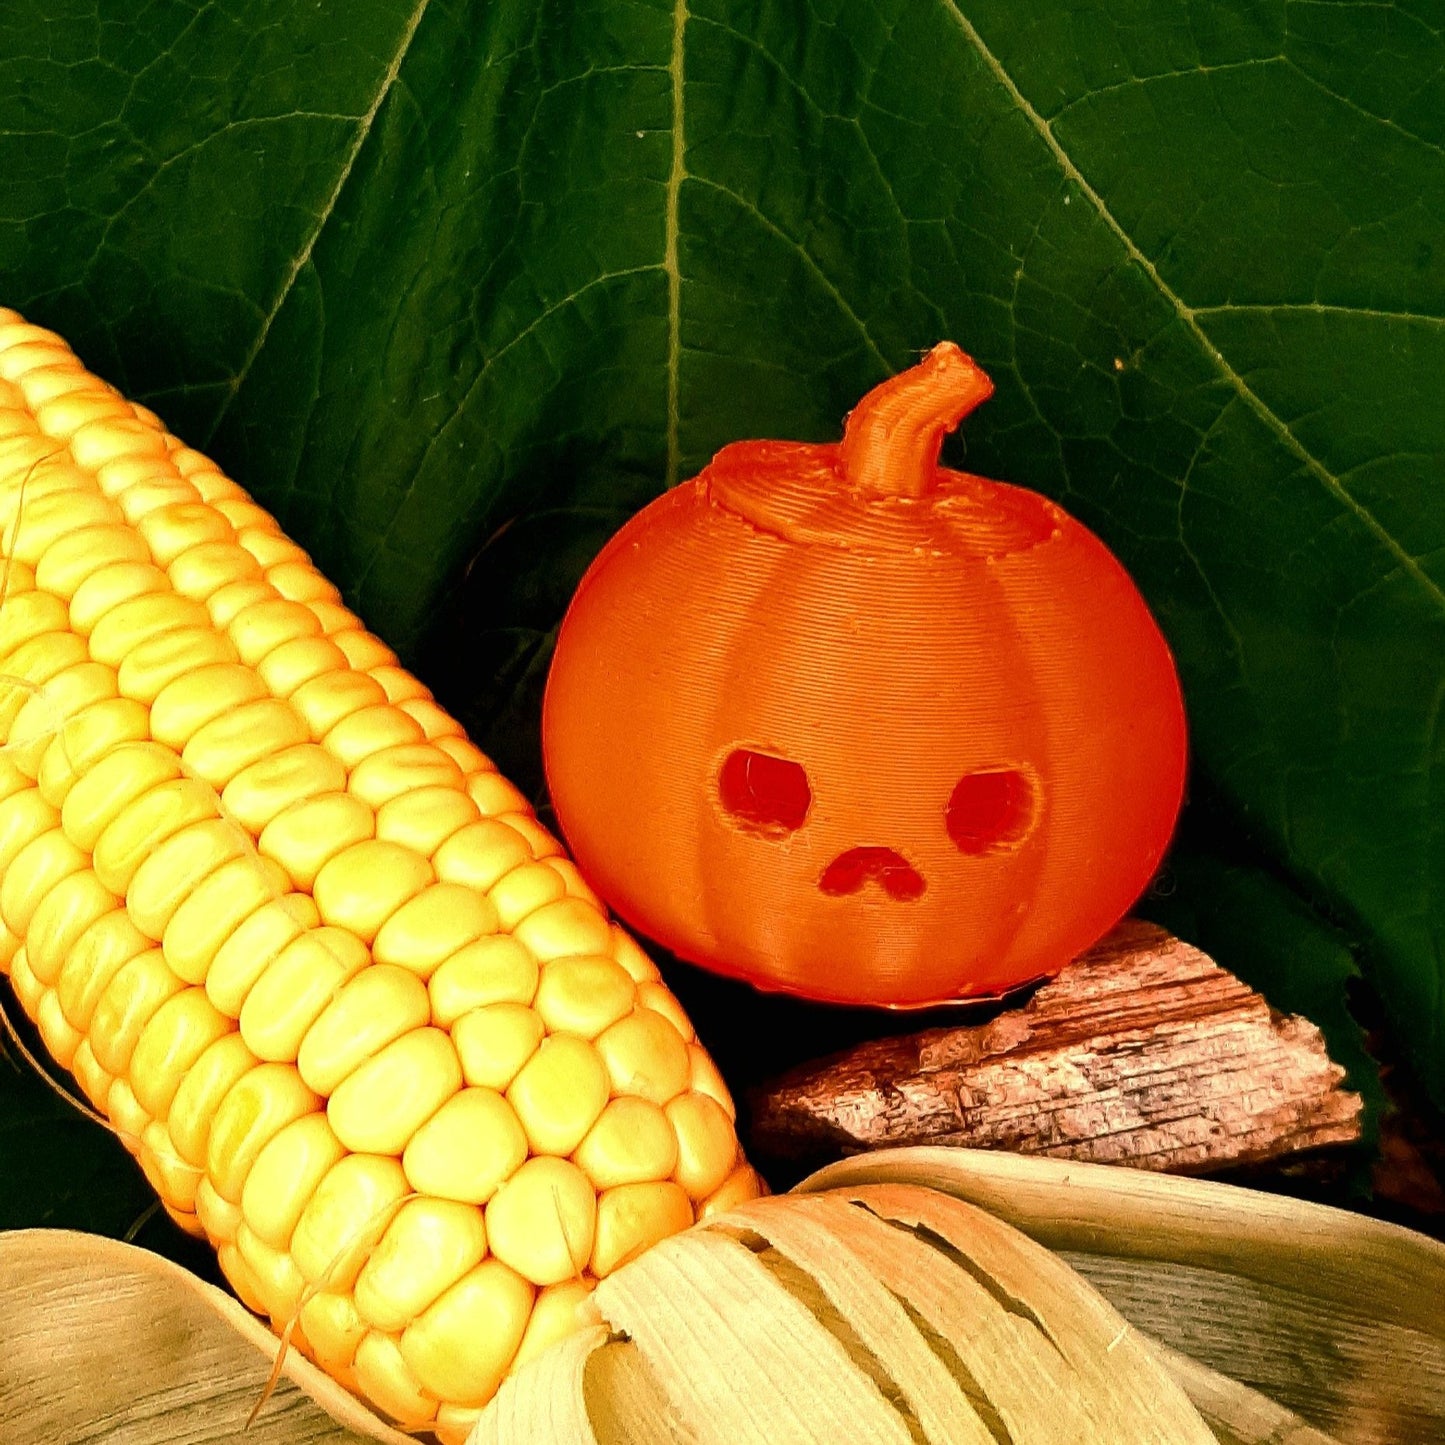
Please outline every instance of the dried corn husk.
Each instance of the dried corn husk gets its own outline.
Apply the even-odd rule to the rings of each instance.
[[[263,1398],[280,1342],[261,1322],[233,1299],[166,1259],[112,1240],[70,1231],[24,1230],[0,1234],[0,1440],[6,1445],[63,1445],[79,1441],[108,1445],[196,1445],[245,1439],[246,1445],[360,1445],[366,1440],[413,1445],[412,1438],[390,1428],[296,1352],[288,1351],[275,1389],[243,1436],[246,1420]]]
[[[1059,1259],[983,1212],[939,1193],[902,1186],[877,1186],[755,1201],[656,1246],[599,1285],[592,1304],[605,1324],[562,1356],[544,1356],[505,1384],[473,1439],[491,1445],[522,1445],[542,1437],[588,1445],[621,1445],[640,1438],[714,1445],[819,1445],[844,1440],[864,1445],[1090,1445],[1212,1445],[1215,1437],[1136,1331]],[[541,1415],[543,1399],[566,1400],[565,1414]],[[625,1394],[642,1419],[620,1406]]]
[[[1060,1254],[1104,1294],[1137,1329],[1222,1376],[1251,1388],[1310,1426],[1349,1445],[1436,1445],[1445,1440],[1445,1246],[1413,1232],[1344,1211],[1204,1181],[980,1151],[920,1147],[862,1156],[825,1168],[798,1187],[808,1193],[883,1181],[924,1185],[977,1204]]]

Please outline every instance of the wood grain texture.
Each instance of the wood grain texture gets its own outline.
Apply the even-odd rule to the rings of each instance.
[[[944,1028],[872,1042],[795,1070],[753,1092],[751,1146],[757,1154],[785,1160],[854,1153],[887,1146],[955,1144],[1175,1172],[1199,1173],[1275,1161],[1305,1151],[1357,1142],[1361,1133],[1362,1100],[1344,1087],[1344,1070],[1330,1060],[1318,1028],[1301,1017],[1277,1015],[1264,999],[1199,951],[1151,924],[1130,919],[1022,1004],[979,1026]]]

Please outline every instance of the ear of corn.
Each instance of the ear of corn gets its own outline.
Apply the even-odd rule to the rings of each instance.
[[[616,926],[514,789],[242,489],[81,365],[61,339],[0,308],[0,532],[6,567],[0,639],[0,967],[52,1053],[117,1130],[181,1227],[210,1239],[237,1294],[337,1378],[404,1424],[459,1442],[508,1370],[572,1327],[590,1286],[664,1235],[760,1192],[739,1150],[727,1089],[646,955]]]

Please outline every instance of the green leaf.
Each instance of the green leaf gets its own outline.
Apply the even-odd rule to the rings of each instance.
[[[271,508],[364,612],[508,761],[528,767],[547,640],[568,588],[607,526],[738,436],[829,437],[865,388],[947,335],[978,356],[999,386],[965,438],[971,467],[1054,494],[1106,539],[1144,587],[1175,649],[1187,691],[1196,774],[1271,869],[1346,928],[1424,1080],[1445,1100],[1440,702],[1445,696],[1445,515],[1437,485],[1445,452],[1445,46],[1439,9],[1410,0],[1127,0],[356,0],[344,12],[267,0],[124,6],[113,0],[19,0],[0,13],[0,270],[8,302],[69,335],[87,360],[215,455]]]

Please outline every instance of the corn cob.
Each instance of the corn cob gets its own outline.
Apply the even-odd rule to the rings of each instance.
[[[506,1372],[567,1331],[591,1286],[652,1242],[760,1192],[760,1181],[740,1155],[727,1088],[647,956],[609,917],[524,800],[243,489],[84,367],[59,337],[0,308],[0,531],[7,577],[0,623],[0,967],[49,1050],[134,1153],[174,1221],[211,1241],[238,1296],[335,1377],[406,1427],[460,1442]]]

